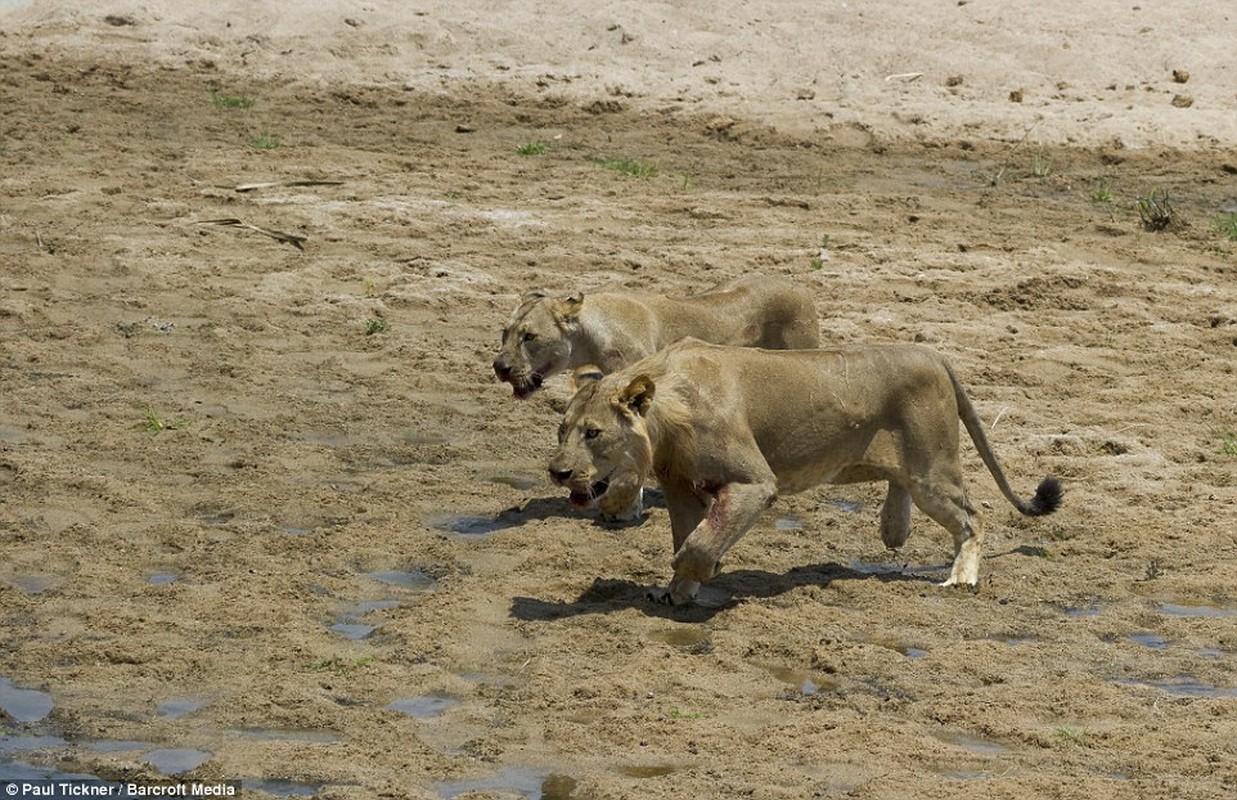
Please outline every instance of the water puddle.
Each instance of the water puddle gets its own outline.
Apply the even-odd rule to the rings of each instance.
[[[1074,618],[1086,618],[1099,616],[1101,609],[1097,606],[1076,606],[1074,607],[1066,607],[1065,612],[1066,616]]]
[[[466,536],[483,537],[508,528],[514,526],[514,521],[502,518],[504,516],[438,514],[425,519],[426,526],[434,530]]]
[[[1223,608],[1208,606],[1159,603],[1158,608],[1165,615],[1190,618],[1226,618],[1237,617],[1237,609],[1231,608]]]
[[[988,637],[990,640],[1001,642],[1012,647],[1033,643],[1037,640],[1033,637],[1019,634],[1007,633],[995,634]]]
[[[795,515],[775,519],[773,524],[775,529],[782,530],[789,530],[802,529],[804,525],[803,521]]]
[[[174,719],[184,717],[199,710],[208,704],[207,699],[197,698],[175,698],[161,702],[156,708],[156,716]]]
[[[807,696],[815,695],[823,691],[829,691],[836,690],[837,683],[819,674],[804,670],[779,665],[763,664],[757,664],[779,681],[792,687],[794,692]]]
[[[453,698],[437,695],[421,696],[397,699],[389,704],[387,708],[407,715],[419,720],[427,720],[432,719],[459,705],[459,701]]]
[[[872,644],[892,650],[912,659],[924,658],[928,653],[927,649],[918,648],[893,639],[877,638],[869,639],[857,639],[857,641],[866,641]]]
[[[67,746],[67,742],[59,736],[41,735],[24,736],[2,735],[0,739],[0,756],[43,750]]]
[[[386,570],[363,573],[367,577],[378,582],[414,591],[425,591],[434,585],[435,580],[419,570],[406,571],[394,570]]]
[[[377,630],[376,626],[360,623],[340,622],[330,626],[330,630],[350,640],[357,641],[363,640],[369,637]]]
[[[262,791],[278,797],[300,797],[311,796],[315,794],[327,784],[321,783],[308,783],[279,779],[267,779],[242,779],[240,782],[242,790],[253,790]]]
[[[848,513],[858,513],[864,511],[865,505],[862,501],[857,501],[842,499],[831,499],[821,504],[822,506],[826,505]]]
[[[217,526],[226,524],[236,517],[236,512],[229,510],[222,510],[203,513],[199,518],[202,523],[209,526]]]
[[[1010,752],[1009,748],[997,742],[960,731],[936,731],[931,735],[948,744],[959,747],[971,753],[981,755],[997,755]]]
[[[649,632],[649,639],[679,648],[694,649],[701,647],[710,643],[709,632],[703,628],[687,626],[676,627],[656,630]]]
[[[155,744],[134,740],[89,740],[82,742],[83,746],[97,753],[112,753],[146,751],[155,748]]]
[[[1129,640],[1146,647],[1157,650],[1163,650],[1167,649],[1171,646],[1170,642],[1157,634],[1151,633],[1137,633],[1126,636]]]
[[[58,576],[47,574],[32,573],[18,575],[12,574],[4,576],[3,580],[10,585],[28,595],[37,595],[58,588],[65,580]]]
[[[434,786],[442,800],[452,800],[463,795],[480,792],[492,792],[506,794],[515,793],[531,800],[571,800],[577,785],[576,780],[565,775],[524,767],[506,767],[496,775],[485,778],[439,783]]]
[[[153,573],[147,577],[147,583],[151,585],[161,586],[170,584],[174,582],[179,578],[175,573]]]
[[[669,764],[653,764],[651,765],[622,765],[617,768],[618,772],[625,776],[640,779],[645,779],[664,776],[684,769],[683,765]]]
[[[951,564],[913,566],[907,563],[888,561],[884,562],[868,561],[861,559],[851,559],[847,565],[849,569],[860,574],[876,576],[887,575],[903,575],[913,577],[948,573]]]
[[[14,685],[10,679],[0,677],[0,709],[15,721],[24,724],[39,722],[49,715],[54,706],[51,695],[40,691],[20,688]]]
[[[1174,696],[1207,699],[1237,698],[1237,688],[1227,687],[1219,687],[1182,675],[1175,679],[1150,681],[1116,680],[1116,684],[1136,688],[1151,688],[1159,690]]]
[[[210,760],[212,754],[206,751],[190,748],[181,748],[177,749],[158,749],[146,753],[140,758],[163,774],[171,776],[184,774],[193,770]]]

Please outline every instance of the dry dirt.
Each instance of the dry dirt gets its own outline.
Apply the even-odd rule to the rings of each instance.
[[[455,90],[238,78],[204,62],[172,69],[99,55],[44,57],[11,38],[0,50],[0,701],[0,777],[72,774],[149,779],[187,767],[192,778],[244,779],[256,791],[338,798],[956,797],[1223,798],[1237,794],[1237,248],[1213,223],[1237,202],[1233,148],[1064,147],[956,136],[901,141],[844,123],[825,136],[796,135],[740,116],[661,110],[468,81]],[[1067,501],[1054,517],[1023,521],[1004,502],[971,448],[965,455],[972,498],[986,508],[989,537],[977,591],[936,587],[951,554],[948,535],[917,513],[907,548],[887,554],[876,533],[881,486],[833,487],[780,499],[730,555],[705,607],[672,610],[647,603],[644,590],[669,579],[670,537],[664,507],[634,527],[608,528],[573,511],[545,476],[566,383],[521,403],[489,372],[501,325],[522,289],[587,290],[613,284],[683,294],[750,272],[790,276],[815,290],[826,342],[924,341],[946,353],[970,389],[1017,490],[1026,495],[1047,472],[1063,479]],[[1156,188],[1169,193],[1173,225],[1145,230],[1135,200]],[[614,169],[622,159],[658,170],[642,178]],[[219,218],[304,238],[293,243]]]

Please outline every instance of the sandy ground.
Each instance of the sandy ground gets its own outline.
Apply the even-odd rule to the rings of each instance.
[[[243,781],[255,793],[346,798],[948,797],[1227,798],[1237,791],[1237,243],[1216,223],[1237,211],[1237,26],[1216,4],[1038,3],[1035,11],[976,0],[944,3],[749,3],[732,12],[675,4],[485,3],[157,4],[40,3],[0,13],[0,778],[70,774],[151,780],[162,774]],[[567,388],[561,380],[522,404],[489,371],[501,324],[524,288],[567,292],[616,284],[681,294],[750,272],[790,276],[815,291],[826,342],[925,341],[948,355],[972,393],[1015,487],[1025,495],[1046,472],[1065,482],[1067,503],[1055,517],[1027,522],[1007,507],[971,449],[965,455],[971,494],[987,513],[989,541],[977,591],[939,589],[949,536],[920,515],[905,549],[886,553],[876,532],[881,486],[829,487],[776,501],[708,588],[715,606],[672,610],[648,604],[644,590],[669,578],[670,538],[664,507],[629,528],[610,528],[573,511],[544,475]],[[1166,229],[1147,230],[1137,204],[1155,190],[1171,200]],[[615,167],[657,167],[641,178]]]

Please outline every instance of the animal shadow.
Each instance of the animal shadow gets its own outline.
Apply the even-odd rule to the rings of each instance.
[[[749,599],[774,597],[801,586],[827,587],[836,580],[872,579],[884,582],[933,582],[933,578],[903,570],[890,569],[881,571],[860,570],[834,563],[795,567],[781,574],[760,570],[743,569],[724,572],[703,586],[695,604],[684,606],[661,605],[650,597],[651,588],[625,579],[598,578],[573,601],[566,602],[516,596],[511,602],[511,616],[526,621],[551,621],[587,614],[605,614],[633,608],[648,616],[684,622],[702,622]]]
[[[465,534],[487,533],[523,525],[529,522],[557,518],[563,518],[588,522],[594,526],[610,530],[638,527],[648,521],[647,513],[639,518],[627,521],[608,518],[597,512],[583,512],[572,506],[568,498],[564,496],[532,498],[492,515],[439,515],[429,520],[430,526],[447,532]],[[664,498],[660,491],[645,489],[645,509],[664,507]]]

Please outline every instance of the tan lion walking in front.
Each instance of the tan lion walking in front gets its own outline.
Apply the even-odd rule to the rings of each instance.
[[[716,574],[721,557],[752,525],[778,494],[795,493],[819,484],[888,480],[888,491],[880,516],[881,539],[891,548],[902,546],[909,534],[912,503],[952,534],[955,560],[945,585],[977,583],[982,543],[981,519],[965,495],[959,451],[959,419],[1004,496],[1020,512],[1033,517],[1050,513],[1060,505],[1061,486],[1054,478],[1044,478],[1030,502],[1013,493],[968,397],[946,360],[932,349],[914,345],[867,346],[790,352],[717,346],[689,338],[617,372],[583,384],[568,406],[559,434],[559,446],[548,467],[553,480],[569,489],[573,503],[586,508],[598,503],[620,506],[630,499],[609,495],[636,491],[652,473],[663,487],[674,542],[674,576],[668,588],[654,594],[658,601],[677,604],[692,601],[701,583]]]

